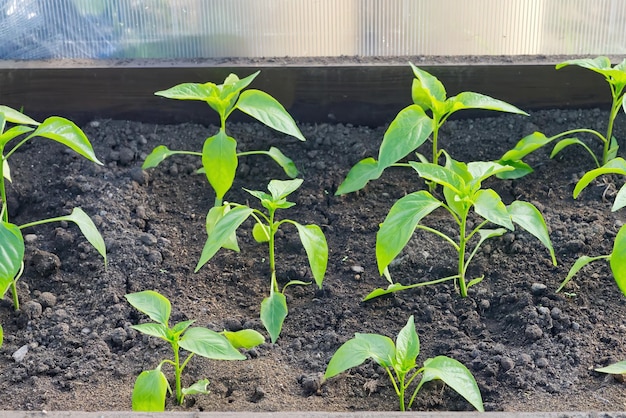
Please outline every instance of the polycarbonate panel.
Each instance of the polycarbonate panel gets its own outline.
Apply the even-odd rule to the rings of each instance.
[[[0,59],[93,58],[168,58],[275,57],[448,55],[617,55],[626,53],[626,0],[0,0]]]

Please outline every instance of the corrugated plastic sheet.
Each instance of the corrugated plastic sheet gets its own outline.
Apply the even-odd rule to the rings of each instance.
[[[0,0],[0,59],[92,58],[174,58],[270,57],[449,55],[525,55],[530,54],[617,55],[626,53],[626,1],[622,0]]]

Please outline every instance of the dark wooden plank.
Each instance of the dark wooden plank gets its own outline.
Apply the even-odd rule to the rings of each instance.
[[[171,123],[186,122],[217,123],[212,111],[204,103],[175,101],[154,96],[154,92],[184,82],[221,82],[231,71],[242,77],[260,69],[262,71],[251,87],[264,90],[273,95],[301,122],[337,122],[372,125],[379,125],[390,121],[397,112],[411,102],[410,95],[412,73],[408,65],[395,64],[391,65],[265,66],[178,66],[126,65],[79,68],[22,66],[0,66],[0,85],[1,103],[17,108],[23,107],[25,112],[40,119],[53,114],[62,115],[82,123],[95,118],[129,119],[150,122]],[[450,96],[461,91],[475,91],[507,101],[526,110],[558,107],[562,108],[608,106],[610,93],[602,77],[589,71],[573,67],[556,71],[552,63],[537,65],[515,64],[493,65],[438,65],[421,67],[438,77],[445,85]]]

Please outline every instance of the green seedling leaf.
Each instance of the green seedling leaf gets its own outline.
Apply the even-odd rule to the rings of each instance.
[[[10,182],[12,182],[10,167],[7,160],[5,159],[2,160],[3,168],[3,177],[9,181]]]
[[[97,158],[89,141],[83,131],[75,124],[71,121],[64,118],[54,116],[46,119],[43,123],[38,126],[36,130],[29,135],[29,139],[36,136],[44,137],[60,143],[68,147],[87,159],[100,165],[104,165]]]
[[[403,285],[399,283],[392,283],[385,289],[380,288],[376,289],[368,294],[362,301],[367,301],[378,297],[394,293],[400,291],[410,289],[416,286],[412,285]]]
[[[466,284],[467,288],[469,288],[483,281],[484,277],[484,275],[479,277],[478,277],[471,280]]]
[[[279,149],[275,147],[271,147],[269,151],[268,150],[268,155],[279,165],[290,178],[294,178],[298,176],[299,173],[294,162],[289,158],[282,153]]]
[[[13,224],[4,222],[0,222],[0,298],[4,295],[19,272],[23,263],[25,248],[23,237],[19,228]]]
[[[171,339],[171,334],[166,326],[162,324],[158,323],[146,323],[142,324],[133,325],[130,327],[144,334],[151,336],[157,337],[169,342]]]
[[[426,191],[419,191],[410,194],[400,199],[393,205],[384,221],[380,226],[376,239],[376,255],[379,271],[381,275],[385,269],[391,262],[402,250],[406,245],[420,221],[426,216],[443,204]]]
[[[0,105],[0,112],[4,117],[5,120],[12,123],[23,125],[39,125],[39,123],[26,115],[16,110],[4,105]]]
[[[419,163],[410,161],[409,163],[418,173],[422,178],[436,183],[451,190],[456,194],[462,194],[465,184],[465,182],[462,177],[450,169],[433,163]]]
[[[304,181],[301,179],[294,179],[292,180],[271,180],[268,185],[268,189],[271,193],[272,197],[275,202],[285,198],[299,188]]]
[[[132,410],[143,412],[163,412],[165,409],[165,401],[167,392],[169,385],[166,376],[158,369],[144,371],[137,377],[132,394]]]
[[[414,103],[426,109],[432,109],[434,106],[434,102],[445,102],[447,95],[444,85],[434,76],[410,63],[409,63],[416,79],[413,83],[412,96]]]
[[[270,226],[256,222],[254,226],[252,231],[254,240],[259,243],[264,243],[269,242],[270,238],[270,234],[269,227]]]
[[[411,315],[405,326],[400,331],[396,339],[396,343],[395,358],[396,364],[395,368],[407,373],[416,366],[416,360],[420,350],[419,338],[415,328],[414,317]]]
[[[616,211],[626,206],[626,184],[620,188],[620,189],[616,195],[611,211]]]
[[[626,374],[626,361],[620,361],[622,362],[615,363],[605,367],[595,369],[595,371],[604,373],[613,374]]]
[[[464,398],[479,411],[484,412],[483,401],[477,384],[471,372],[461,363],[451,358],[444,356],[438,356],[424,361],[424,368],[421,381],[418,386],[418,388],[428,381],[437,380],[441,380]]]
[[[225,216],[223,215],[230,211],[230,206],[226,205],[220,206],[215,206],[210,209],[207,215],[206,220],[206,226],[207,236],[211,236],[215,228],[215,225]],[[221,248],[232,250],[238,252],[240,251],[236,234],[234,231],[226,240],[223,244]]]
[[[265,343],[265,338],[258,332],[254,330],[250,329],[244,329],[236,332],[226,331],[222,333],[228,340],[234,348],[239,349],[239,348],[250,349],[259,345]]]
[[[586,144],[577,138],[567,138],[558,142],[554,147],[550,155],[550,158],[554,158],[558,153],[567,147],[573,145],[579,145],[585,148],[589,152],[593,155],[593,153]]]
[[[103,258],[106,266],[107,261],[106,248],[104,240],[100,233],[91,219],[82,209],[77,207],[73,209],[72,213],[69,215],[56,218],[56,220],[73,222],[77,225],[84,236],[88,241],[98,252]]]
[[[492,176],[505,172],[514,170],[514,168],[508,165],[504,165],[497,162],[471,162],[466,165],[466,170],[469,174],[468,178],[466,182],[473,186],[479,187],[483,181]],[[459,163],[448,157],[447,161]]]
[[[182,388],[182,392],[185,396],[189,395],[204,394],[208,394],[209,392],[208,387],[209,383],[209,379],[204,379],[195,383],[189,387],[187,388]]]
[[[186,320],[188,321],[183,321],[178,323],[171,328],[170,332],[176,336],[177,336],[181,335],[185,330],[195,322],[195,320]]]
[[[242,223],[248,218],[253,211],[253,209],[246,207],[237,207],[224,214],[224,215],[216,224],[212,232],[208,237],[199,260],[195,269],[195,273],[214,256],[220,248],[224,246]]]
[[[385,336],[374,334],[363,334],[357,333],[354,338],[347,341],[342,345],[339,348],[332,357],[325,371],[324,378],[328,379],[337,375],[349,369],[360,365],[370,358],[379,364],[387,367],[391,366],[395,353],[395,347],[393,341],[389,338]]]
[[[285,109],[278,101],[268,94],[259,90],[250,89],[243,92],[240,96],[236,106],[241,111],[258,120],[267,126],[278,131],[294,137],[302,141],[306,140],[300,131],[293,119]]]
[[[165,90],[154,92],[155,95],[171,99],[182,100],[191,100],[206,101],[214,95],[215,84],[211,83],[200,84],[198,83],[182,83]]]
[[[610,256],[610,266],[615,280],[619,288],[626,297],[626,227],[622,226],[615,239],[613,250]]]
[[[0,135],[0,147],[4,147],[8,142],[16,137],[26,133],[33,132],[34,128],[27,126],[21,125],[17,125],[7,130]]]
[[[216,360],[245,360],[245,357],[233,347],[227,338],[214,331],[200,327],[192,327],[186,331],[179,341],[180,347],[188,351],[204,357]]]
[[[287,302],[284,294],[272,291],[269,297],[265,298],[261,303],[260,316],[262,323],[270,335],[271,342],[275,343],[279,336],[282,328],[283,323],[288,314]]]
[[[142,169],[145,169],[157,167],[160,163],[170,156],[175,154],[178,152],[170,150],[167,146],[161,145],[154,148],[152,152],[147,156],[142,165]]]
[[[228,136],[222,129],[214,136],[210,137],[205,141],[202,152],[202,163],[205,170],[206,177],[216,193],[216,197],[221,200],[225,194],[232,186],[235,176],[238,163],[237,150],[236,152],[237,143],[235,139]]]
[[[557,265],[555,254],[549,235],[548,229],[544,219],[541,213],[535,206],[528,202],[518,201],[513,201],[507,208],[513,222],[521,227],[535,237],[549,250],[553,265]]]
[[[522,160],[527,155],[550,142],[555,138],[547,138],[542,132],[535,132],[521,139],[514,148],[506,152],[498,162],[504,163],[508,161],[515,161]]]
[[[502,226],[510,230],[515,230],[510,215],[500,197],[493,189],[484,189],[478,191],[474,196],[474,208],[475,212],[487,220],[497,225]]]
[[[426,115],[421,107],[417,105],[411,105],[402,109],[391,123],[384,135],[379,151],[378,168],[380,172],[407,156],[426,141],[432,132],[433,128],[433,121]]]
[[[557,293],[561,291],[573,277],[575,275],[585,266],[590,263],[602,259],[606,259],[610,256],[602,255],[604,256],[589,257],[591,256],[582,256],[578,258],[570,269],[566,277],[562,282],[559,287],[556,291]]]
[[[316,283],[321,290],[327,266],[328,258],[328,245],[324,234],[320,227],[316,225],[302,225],[296,222],[293,222],[297,229],[301,241],[307,255],[310,267]]]
[[[381,176],[382,172],[376,160],[370,157],[369,157],[360,161],[350,169],[345,179],[338,188],[335,194],[340,195],[350,193],[362,189],[371,180],[377,179]]]
[[[601,175],[608,174],[615,174],[626,175],[626,160],[620,157],[610,160],[607,164],[606,164],[599,168],[591,170],[585,173],[578,182],[575,187],[573,193],[573,197],[577,198],[581,191],[589,185],[593,180]]]
[[[534,171],[531,166],[524,162],[520,160],[514,161],[506,161],[500,160],[499,163],[505,165],[509,166],[513,168],[513,170],[498,173],[496,176],[501,179],[515,179],[523,177],[533,172]]]
[[[556,65],[557,70],[562,68],[566,66],[573,65],[579,66],[603,74],[607,70],[611,70],[611,62],[609,58],[604,56],[600,56],[595,58],[574,59],[565,61]]]
[[[171,311],[171,303],[167,298],[157,292],[150,290],[142,291],[125,295],[125,297],[130,304],[135,308],[146,315],[154,321],[167,327]]]
[[[452,108],[449,113],[464,109],[479,109],[499,111],[528,116],[527,113],[512,105],[497,99],[482,94],[471,92],[463,92],[449,99],[452,104]]]

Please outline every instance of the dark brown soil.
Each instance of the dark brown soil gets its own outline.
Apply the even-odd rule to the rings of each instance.
[[[575,259],[582,255],[608,254],[625,214],[610,212],[612,197],[625,179],[609,177],[591,185],[577,201],[570,197],[576,180],[593,162],[581,149],[568,149],[557,160],[549,160],[546,150],[531,156],[537,171],[523,179],[490,182],[507,203],[515,199],[532,201],[542,210],[550,229],[559,264],[552,267],[547,250],[521,229],[485,244],[470,270],[474,276],[485,274],[485,281],[471,288],[469,299],[460,299],[452,285],[425,287],[364,303],[360,300],[373,289],[387,284],[377,273],[374,248],[376,231],[395,199],[424,186],[412,171],[392,169],[358,193],[337,197],[333,194],[351,166],[364,157],[376,155],[385,129],[322,124],[301,126],[308,141],[303,143],[256,125],[231,125],[230,134],[239,140],[240,150],[279,148],[296,162],[306,182],[292,197],[298,205],[283,214],[302,223],[318,223],[325,231],[330,249],[329,266],[323,289],[293,286],[288,291],[289,314],[277,344],[268,343],[247,352],[247,362],[217,362],[195,357],[187,368],[186,383],[209,377],[211,394],[189,397],[185,408],[204,411],[355,410],[397,410],[397,401],[383,371],[369,362],[323,384],[319,379],[334,351],[356,332],[377,332],[393,337],[413,314],[422,345],[421,361],[442,353],[465,363],[476,376],[488,411],[626,410],[625,385],[592,369],[626,358],[626,298],[618,291],[606,262],[597,262],[580,273],[564,293],[554,293]],[[0,409],[49,410],[128,410],[134,378],[170,354],[164,342],[137,334],[130,326],[144,319],[124,300],[124,294],[151,288],[173,300],[173,321],[190,319],[216,330],[250,327],[264,332],[258,317],[260,303],[270,289],[265,248],[256,245],[248,232],[239,234],[242,253],[222,251],[197,274],[192,273],[205,240],[204,218],[214,199],[204,176],[194,174],[201,161],[190,157],[175,157],[144,173],[139,166],[155,145],[164,144],[173,149],[201,150],[202,141],[216,129],[195,125],[163,126],[121,121],[95,121],[84,127],[105,167],[97,166],[46,140],[37,140],[12,157],[11,213],[16,224],[67,213],[77,205],[91,215],[108,243],[108,268],[73,225],[52,225],[29,230],[25,273],[19,285],[23,310],[14,313],[8,296],[0,305],[0,320],[5,328],[5,344],[0,350]],[[538,111],[529,118],[513,116],[448,122],[441,135],[441,145],[460,161],[497,159],[521,137],[538,129],[550,135],[576,126],[603,129],[607,115],[602,111]],[[443,277],[455,269],[454,253],[438,237],[419,231],[393,268],[394,278],[405,283]],[[281,170],[263,156],[242,158],[235,186],[227,199],[245,204],[249,196],[240,188],[263,190],[271,178],[285,178]],[[277,243],[279,280],[311,280],[304,253],[292,231],[286,226]],[[471,407],[442,385],[430,385],[416,398],[415,410],[463,410]],[[444,213],[437,212],[429,221],[438,226],[452,225]],[[11,356],[23,346],[29,350],[19,363]],[[621,121],[615,129],[619,135],[626,131]]]

